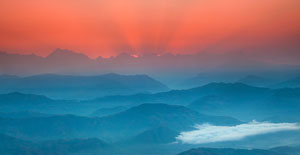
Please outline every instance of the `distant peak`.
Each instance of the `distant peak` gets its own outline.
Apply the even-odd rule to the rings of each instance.
[[[76,53],[70,50],[66,49],[57,48],[57,49],[53,51],[50,55],[52,55],[64,53]]]
[[[78,53],[71,50],[58,48],[55,50],[46,57],[49,58],[54,57],[58,57],[73,56],[79,56],[88,58],[87,56],[81,53]]]
[[[112,73],[109,73],[101,75],[104,76],[116,76],[131,77],[135,77],[146,78],[150,78],[148,75],[144,74],[133,74],[129,75],[125,74]]]
[[[99,56],[95,59],[99,61],[105,59],[101,56]]]

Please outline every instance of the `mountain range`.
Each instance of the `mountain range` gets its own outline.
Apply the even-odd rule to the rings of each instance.
[[[299,147],[279,147],[277,148],[273,148],[268,150],[258,149],[241,149],[223,148],[201,148],[193,149],[177,154],[180,155],[299,155],[300,153]]]
[[[179,133],[173,130],[166,127],[161,126],[153,129],[147,130],[135,136],[126,142],[126,143],[141,144],[164,144],[173,143],[176,141],[176,137],[180,134]]]
[[[82,53],[78,53],[67,49],[60,49],[58,48],[45,57],[38,56],[33,54],[29,55],[12,54],[3,52],[0,52],[0,74],[16,75],[23,76],[29,76],[41,74],[49,74],[88,75],[93,75],[106,74],[112,72],[122,74],[147,74],[165,83],[170,86],[178,88],[199,86],[212,82],[233,82],[242,77],[251,74],[267,75],[273,77],[278,76],[278,77],[282,76],[287,79],[299,74],[299,63],[292,63],[295,65],[289,65],[277,63],[273,63],[262,61],[261,59],[257,60],[258,57],[242,52],[236,52],[216,53],[204,52],[188,55],[172,54],[168,53],[160,54],[151,54],[147,53],[136,57],[126,53],[122,53],[116,56],[108,58],[99,57],[95,59],[92,59]],[[187,83],[178,84],[186,80]],[[194,78],[190,78],[196,75],[199,75]]]
[[[145,103],[165,103],[173,105],[181,105],[186,106],[201,113],[211,115],[215,115],[232,116],[241,120],[250,121],[254,119],[261,120],[274,117],[288,117],[293,120],[298,117],[299,101],[300,92],[299,88],[291,88],[275,89],[259,87],[255,87],[240,83],[212,83],[207,85],[190,89],[176,90],[166,91],[166,92],[129,95],[119,95],[107,96],[89,100],[56,100],[48,98],[44,96],[19,93],[0,94],[0,112],[13,112],[28,111],[49,114],[71,114],[87,116],[103,116],[120,112],[128,108]],[[95,110],[99,109],[98,114]],[[233,108],[238,110],[232,111]]]
[[[287,155],[294,154],[298,149],[281,147],[280,151],[269,149],[277,146],[294,145],[299,145],[300,131],[284,131],[250,136],[239,140],[199,144],[186,144],[179,142],[177,138],[182,132],[195,130],[195,125],[207,123],[218,126],[228,126],[233,127],[244,124],[250,120],[267,121],[274,123],[299,123],[300,93],[300,88],[282,88],[278,89],[253,86],[241,83],[211,83],[206,85],[189,89],[173,90],[155,93],[140,93],[132,95],[114,95],[85,100],[67,100],[48,98],[47,96],[15,92],[0,95],[0,139],[7,144],[0,147],[0,152],[8,152],[8,154],[17,154],[22,151],[31,154],[111,154],[145,154],[149,155],[158,154],[175,154],[191,148],[200,147],[197,153],[217,154],[221,153],[265,155],[269,153]],[[243,148],[258,148],[249,150]],[[5,76],[1,78],[13,79]],[[216,149],[214,147],[228,149]],[[188,151],[184,153],[192,153]]]
[[[165,92],[150,94],[139,94],[126,96],[122,95],[114,96],[108,96],[89,101],[99,104],[108,104],[118,106],[122,105],[146,103],[163,103],[183,105],[200,112],[201,113],[213,115],[229,115],[239,119],[250,121],[254,119],[262,119],[276,115],[290,115],[297,116],[300,108],[298,103],[299,101],[299,88],[291,88],[275,89],[260,87],[255,87],[240,83],[212,83],[199,87],[189,89],[173,90]],[[232,109],[237,109],[239,110],[232,111]]]
[[[60,140],[40,141],[36,142],[23,140],[6,135],[0,134],[0,153],[4,155],[17,155],[21,153],[28,155],[64,155],[83,154],[87,155],[98,154],[109,155],[114,154],[125,155],[133,151],[131,147],[122,145],[118,145],[109,143],[106,143],[101,140],[96,138],[80,139]],[[149,131],[141,134],[144,137],[137,136],[136,140],[134,144],[135,148],[133,154],[147,154],[145,155],[157,154],[157,152],[165,154],[172,154],[185,155],[252,155],[300,155],[300,150],[299,146],[283,146],[275,147],[268,149],[248,149],[226,148],[208,148],[204,147],[189,149],[186,151],[179,153],[176,151],[176,147],[186,147],[184,146],[179,146],[175,144],[170,144],[170,150],[164,150],[157,145],[152,145],[151,142],[167,142],[168,139],[163,140],[159,137],[153,140],[153,136],[150,136],[151,141],[147,138]],[[168,129],[162,128],[154,129],[155,133],[164,133],[164,131],[169,131]],[[153,149],[148,150],[147,146]]]
[[[56,140],[39,142],[35,142],[18,139],[13,137],[1,134],[0,135],[0,154],[5,155],[16,155],[20,154],[29,155],[54,155],[77,154],[104,154],[108,155],[112,153],[114,151],[110,149],[110,145],[100,140],[95,138],[87,139],[83,139],[61,140]]]
[[[299,110],[300,92],[299,88],[283,88],[279,89],[251,86],[241,83],[211,83],[206,85],[189,89],[173,90],[156,93],[141,93],[133,95],[115,95],[86,100],[61,100],[49,98],[47,96],[15,92],[0,95],[0,132],[4,143],[11,144],[0,147],[0,151],[12,154],[22,152],[28,152],[27,154],[110,154],[146,154],[150,155],[157,154],[175,154],[191,148],[201,147],[200,152],[213,154],[228,153],[237,153],[254,154],[275,152],[281,154],[285,152],[296,152],[292,149],[280,151],[266,149],[272,147],[299,144],[299,131],[286,131],[252,136],[236,141],[229,141],[196,145],[179,143],[176,138],[181,132],[195,130],[194,125],[207,123],[219,126],[237,126],[254,119],[261,121],[269,121],[275,123],[299,123]],[[215,149],[213,147],[231,148],[223,150]],[[212,149],[203,149],[203,147],[212,147]],[[250,150],[241,148],[259,148]]]
[[[95,76],[76,76],[68,75],[46,74],[31,76],[27,77],[7,76],[0,76],[0,86],[1,84],[0,92],[5,93],[13,92],[18,91],[18,92],[38,94],[45,95],[54,98],[81,99],[93,98],[101,96],[116,94],[125,94],[146,93],[164,91],[168,90],[167,86],[152,78],[146,75],[124,75],[114,74],[110,73],[112,74],[107,74]]]
[[[113,115],[102,117],[86,117],[70,115],[53,116],[45,117],[5,118],[0,118],[0,132],[9,135],[18,135],[19,138],[37,140],[41,139],[48,140],[60,138],[68,139],[71,138],[83,138],[98,137],[107,140],[116,140],[125,139],[150,129],[162,126],[165,126],[178,132],[183,130],[192,129],[192,126],[198,123],[210,123],[220,125],[235,125],[242,122],[230,117],[218,116],[212,116],[200,114],[197,112],[182,106],[178,106],[163,104],[143,104]]]

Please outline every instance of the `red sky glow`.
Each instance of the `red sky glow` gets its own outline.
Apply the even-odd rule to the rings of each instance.
[[[167,52],[185,54],[203,51],[214,47],[216,51],[225,51],[235,49],[268,46],[280,43],[285,44],[299,44],[300,37],[300,0],[192,0],[72,0],[0,0],[0,51],[25,54],[35,53],[42,56],[46,56],[58,47],[84,53],[93,58],[100,56],[108,57],[124,52],[137,56],[143,53],[162,53]]]

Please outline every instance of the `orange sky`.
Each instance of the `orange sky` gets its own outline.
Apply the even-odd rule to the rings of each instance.
[[[0,0],[0,50],[8,52],[28,54],[33,53],[43,56],[47,55],[56,48],[64,48],[84,53],[91,57],[103,56],[108,57],[123,52],[127,52],[133,54],[139,54],[149,52],[161,53],[161,52],[184,53],[190,53],[197,52],[214,47],[216,51],[224,51],[239,48],[249,48],[253,46],[271,45],[279,42],[298,43],[300,34],[300,0]]]

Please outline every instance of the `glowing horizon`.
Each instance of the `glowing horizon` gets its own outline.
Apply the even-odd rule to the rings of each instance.
[[[299,43],[300,25],[300,0],[266,0],[240,1],[236,0],[222,1],[217,0],[207,1],[187,0],[189,1],[169,0],[139,1],[135,0],[97,1],[98,0],[84,1],[57,0],[49,1],[25,0],[1,0],[0,5],[0,51],[25,54],[33,53],[42,56],[46,56],[57,48],[68,49],[85,54],[93,58],[100,56],[109,57],[125,52],[136,56],[145,53],[173,53],[188,54],[208,50],[216,52],[221,52],[233,50],[263,48],[271,48],[275,45],[287,47],[295,46]]]

